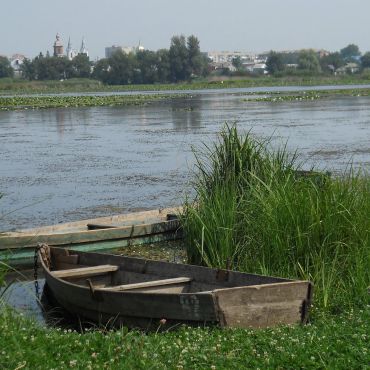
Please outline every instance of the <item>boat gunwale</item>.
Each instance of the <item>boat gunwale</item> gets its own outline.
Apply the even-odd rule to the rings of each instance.
[[[52,239],[47,241],[48,244],[53,245],[58,245],[79,244],[103,241],[135,238],[146,235],[153,235],[173,231],[180,228],[179,220],[173,219],[175,220],[165,220],[152,223],[142,224],[134,224],[121,227],[117,227],[105,229],[87,230],[72,232],[29,235],[24,234],[18,235],[0,235],[0,250],[12,250],[22,248],[35,248],[40,241],[40,239]],[[73,241],[68,239],[75,237],[82,240],[77,240]],[[126,235],[121,234],[129,231],[130,233]],[[158,227],[158,231],[154,229]],[[64,237],[66,240],[62,240]]]
[[[132,223],[132,225],[137,225],[151,224],[166,221],[166,216],[169,214],[180,214],[182,207],[170,207],[168,208],[162,208],[158,209],[112,215],[113,216],[105,216],[68,222],[52,225],[48,225],[11,231],[0,231],[0,239],[7,237],[15,237],[28,236],[36,237],[42,234],[47,235],[54,235],[52,234],[63,235],[57,231],[60,231],[71,229],[70,233],[74,232],[79,233],[83,231],[96,231],[94,230],[86,230],[87,224],[110,222],[138,221],[138,223]],[[140,223],[140,219],[144,221],[149,218],[150,219],[157,219],[157,221],[149,223],[145,222]],[[130,226],[130,225],[118,225],[118,228]]]
[[[245,273],[240,271],[219,269],[203,266],[194,265],[190,264],[176,263],[176,265],[184,267],[187,266],[199,268],[205,271],[222,271],[251,276],[255,277],[270,278],[284,280],[272,283],[268,283],[248,285],[240,285],[203,291],[186,293],[170,293],[150,292],[150,293],[135,291],[118,291],[101,289],[98,287],[94,288],[95,291],[118,294],[136,294],[138,293],[145,294],[164,295],[162,294],[177,295],[192,295],[209,293],[212,294],[223,291],[228,291],[232,289],[255,288],[276,285],[285,285],[295,283],[310,283],[310,281],[304,280],[290,279],[266,275]],[[40,253],[38,253],[38,257],[41,262],[45,275],[55,280],[67,285],[86,290],[91,290],[89,287],[77,284],[58,277],[53,275],[51,270],[46,266]],[[162,263],[170,265],[175,264],[167,261],[158,261],[137,257],[132,257],[116,255],[112,255],[115,257],[120,257],[129,261],[150,261],[151,263],[158,264]],[[78,254],[90,254],[90,252],[72,251]],[[96,254],[100,254],[105,257],[108,254],[93,252]],[[70,250],[64,248],[52,247],[65,250]],[[192,278],[197,281],[193,275]]]

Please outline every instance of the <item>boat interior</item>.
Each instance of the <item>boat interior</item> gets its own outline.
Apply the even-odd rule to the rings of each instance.
[[[139,258],[127,257],[95,253],[86,253],[60,248],[51,248],[44,245],[40,250],[40,256],[53,277],[66,281],[73,284],[89,288],[93,291],[97,290],[113,292],[160,293],[208,293],[213,290],[227,288],[260,284],[269,284],[290,280],[242,273],[225,270],[219,270],[196,266],[170,263],[166,262],[147,260]]]

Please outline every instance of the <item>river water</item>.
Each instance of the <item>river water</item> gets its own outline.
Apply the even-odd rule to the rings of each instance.
[[[157,102],[145,106],[121,107],[97,107],[0,112],[0,193],[4,194],[0,202],[0,231],[51,224],[145,209],[157,208],[181,204],[189,182],[194,162],[191,146],[200,147],[202,142],[211,143],[225,122],[236,122],[242,132],[250,131],[258,138],[271,138],[272,145],[277,147],[287,142],[288,149],[292,152],[297,149],[307,169],[314,164],[320,169],[342,172],[351,160],[355,167],[370,168],[370,97],[339,97],[310,101],[278,102],[246,102],[247,96],[242,94],[252,89],[225,90],[192,92],[192,96]]]

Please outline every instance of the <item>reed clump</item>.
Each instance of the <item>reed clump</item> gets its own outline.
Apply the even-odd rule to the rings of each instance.
[[[295,154],[289,156],[285,148],[275,151],[269,150],[269,143],[257,140],[249,133],[243,136],[239,134],[235,125],[226,126],[220,134],[217,142],[196,153],[197,170],[194,182],[195,200],[186,202],[182,219],[185,235],[189,262],[222,268],[231,268],[248,272],[311,280],[315,285],[315,303],[321,307],[335,309],[348,305],[361,304],[368,300],[370,243],[370,180],[367,175],[350,169],[338,177],[314,171],[302,171]]]

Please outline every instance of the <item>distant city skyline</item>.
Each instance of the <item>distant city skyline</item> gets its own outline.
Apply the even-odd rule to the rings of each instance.
[[[137,46],[141,43],[147,49],[156,50],[162,48],[169,48],[172,35],[196,35],[200,41],[202,51],[222,50],[260,52],[271,50],[291,50],[304,48],[325,49],[331,51],[337,51],[351,43],[357,44],[362,52],[370,51],[370,23],[367,18],[370,13],[370,0],[354,0],[350,2],[343,0],[312,0],[308,2],[300,2],[296,0],[266,0],[262,3],[248,0],[232,0],[226,3],[221,1],[189,0],[185,2],[167,0],[126,2],[111,0],[103,4],[96,0],[81,0],[77,1],[65,0],[61,2],[41,0],[18,0],[16,8],[11,2],[2,3],[2,17],[0,25],[0,55],[24,54],[31,59],[40,52],[52,54],[55,36],[58,32],[66,49],[69,37],[74,48],[78,48],[83,37],[92,59],[104,57],[105,47],[114,45]]]

